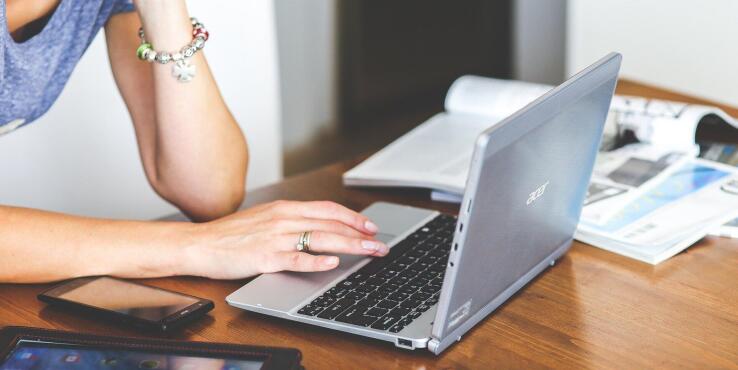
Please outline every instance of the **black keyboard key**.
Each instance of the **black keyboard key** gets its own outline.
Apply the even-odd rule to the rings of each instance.
[[[383,316],[389,312],[389,311],[390,310],[377,307],[373,307],[375,308],[371,308],[364,313],[365,315],[379,318]]]
[[[419,300],[410,299],[408,299],[400,303],[400,307],[412,310],[418,306],[423,302]]]
[[[359,281],[359,282],[364,280],[370,276],[364,273],[363,274],[361,270],[350,275],[347,279],[350,280]]]
[[[337,287],[342,288],[352,289],[359,285],[361,283],[360,282],[353,280],[344,280],[337,284]]]
[[[447,257],[449,254],[449,249],[445,248],[438,248],[434,250],[428,253],[431,255],[438,257]]]
[[[386,268],[374,275],[375,276],[379,278],[386,279],[384,280],[390,279],[397,275],[399,272],[398,270],[394,270]]]
[[[383,269],[383,268],[392,261],[384,257],[382,258],[375,258],[369,263],[360,269],[358,273],[369,275],[367,276],[372,275],[378,272]]]
[[[420,287],[416,285],[411,281],[398,290],[398,292],[405,294],[412,294],[416,292],[420,289]]]
[[[417,258],[413,258],[413,257],[406,255],[401,256],[403,257],[398,258],[395,262],[399,265],[401,266],[404,265],[408,266],[416,262],[417,262]]]
[[[409,278],[405,276],[398,276],[388,281],[390,284],[394,284],[400,286],[404,285],[405,284],[409,281]]]
[[[388,314],[377,321],[372,325],[371,326],[372,328],[380,330],[386,330],[390,328],[401,319],[401,317]]]
[[[416,261],[411,261],[405,260],[401,262],[398,262],[397,265],[399,269],[404,270],[406,269],[414,263]]]
[[[390,316],[396,316],[403,317],[409,313],[410,313],[410,310],[405,308],[399,307],[397,307],[393,309],[387,314]]]
[[[325,307],[317,306],[316,306],[309,304],[304,307],[297,312],[300,314],[310,316],[314,316],[318,314],[323,310],[325,309]]]
[[[337,300],[336,298],[331,296],[322,295],[317,298],[311,302],[311,305],[314,305],[323,307],[327,307],[331,304],[335,302]]]
[[[371,277],[364,281],[365,286],[366,285],[375,286],[379,286],[385,283],[386,281],[387,280],[376,277]]]
[[[346,310],[335,319],[336,321],[343,322],[365,327],[370,325],[376,321],[378,317],[367,316],[363,314],[367,308],[364,306],[356,305]]]
[[[399,286],[395,284],[388,283],[381,286],[379,287],[377,291],[380,294],[382,294],[386,296],[396,291],[400,288]]]
[[[408,325],[415,319],[411,318],[410,318],[406,316],[397,323],[397,325],[407,326]]]
[[[411,319],[415,319],[423,314],[421,313],[423,312],[416,311],[414,311],[407,315],[407,318]]]
[[[415,268],[424,270],[430,268],[432,265],[433,267],[433,262],[424,260],[421,260],[412,266]]]
[[[408,269],[399,274],[398,277],[403,277],[408,279],[412,279],[417,277],[417,273],[416,273],[412,270]]]
[[[364,293],[362,293],[355,291],[351,291],[353,292],[349,292],[345,297],[345,298],[350,299],[356,301],[363,299],[368,294]]]
[[[376,304],[380,301],[385,297],[387,296],[378,292],[374,292],[366,296],[365,300],[372,302],[375,302],[371,304],[369,305],[372,306]]]
[[[388,299],[399,302],[404,300],[410,295],[406,293],[396,292],[394,293],[388,297]]]
[[[422,287],[423,285],[427,285],[430,281],[430,279],[426,278],[426,274],[422,274],[417,277],[418,278],[413,279],[413,282]]]
[[[426,252],[415,247],[406,253],[405,256],[409,258],[418,258],[424,256]]]
[[[426,285],[421,288],[421,292],[431,294],[435,293],[441,290],[441,286],[439,285]]]
[[[354,305],[355,301],[344,298],[337,301],[318,315],[319,318],[327,319],[332,320],[344,311],[350,307]]]
[[[431,308],[431,306],[424,304],[421,305],[415,308],[415,311],[422,312],[424,312]]]
[[[399,332],[412,322],[412,319],[404,318],[397,322],[393,327],[389,329],[390,332],[397,333]]]
[[[355,292],[358,292],[364,294],[368,294],[374,292],[377,288],[376,286],[366,285],[361,285],[355,289]]]
[[[446,269],[445,262],[443,263],[437,263],[429,267],[429,270],[435,272],[444,272]]]
[[[336,318],[336,321],[347,323],[359,326],[367,327],[371,325],[372,323],[376,322],[378,318],[374,317],[357,314],[358,315],[346,316],[344,317],[343,315]]]
[[[435,244],[426,242],[422,242],[422,243],[415,247],[414,249],[419,252],[421,252],[424,254],[427,252],[434,250],[436,246]]]
[[[376,307],[387,309],[391,309],[395,307],[399,304],[399,302],[387,299],[382,300],[376,304]]]
[[[423,292],[418,292],[414,294],[409,298],[412,299],[422,301],[424,301],[430,298],[431,298],[432,294],[427,293]]]
[[[429,261],[435,264],[435,262],[439,261],[442,258],[438,256],[430,253],[424,257],[424,261]]]
[[[340,298],[346,295],[350,290],[345,288],[337,287],[333,287],[324,293],[324,295],[332,296],[332,297],[336,298]]]

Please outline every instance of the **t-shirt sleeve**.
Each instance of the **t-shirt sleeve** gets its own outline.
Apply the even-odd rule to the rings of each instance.
[[[128,12],[134,11],[134,5],[132,1],[133,0],[117,0],[112,10],[112,15],[119,13]]]

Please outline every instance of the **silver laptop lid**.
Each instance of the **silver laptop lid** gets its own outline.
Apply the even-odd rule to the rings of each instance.
[[[611,53],[594,64],[503,121],[481,134],[476,144],[456,232],[432,333],[431,350],[437,353],[444,349],[513,294],[568,249],[578,222],[602,134],[604,124],[616,83],[621,58],[619,54]]]

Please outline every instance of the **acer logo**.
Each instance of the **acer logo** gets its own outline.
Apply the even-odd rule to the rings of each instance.
[[[534,192],[530,193],[528,198],[526,202],[526,205],[530,205],[543,195],[545,191],[547,186],[549,185],[550,181],[548,181],[542,185],[535,190]]]

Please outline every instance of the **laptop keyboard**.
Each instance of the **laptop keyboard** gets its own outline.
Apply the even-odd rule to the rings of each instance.
[[[375,259],[300,309],[299,314],[397,333],[438,302],[457,219],[449,215],[439,215],[390,249],[389,255]]]

